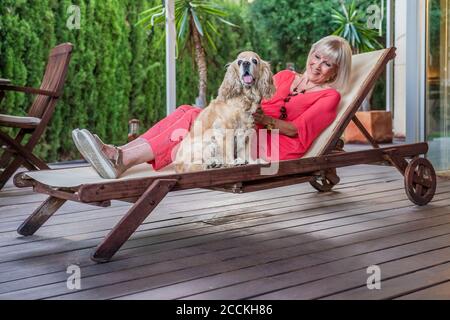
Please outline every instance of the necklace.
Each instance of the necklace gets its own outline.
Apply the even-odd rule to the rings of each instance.
[[[299,86],[303,83],[304,78],[302,76],[302,78],[295,88],[293,89],[293,93],[289,92],[288,96],[284,99],[284,105],[280,107],[280,114],[279,119],[282,120],[286,120],[288,116],[287,113],[286,105],[290,100],[293,96],[297,96],[299,94],[298,90]],[[322,85],[319,84],[312,87],[301,90],[300,93],[303,94],[308,90],[310,90],[314,88]]]
[[[303,77],[303,75],[300,81],[297,85],[293,90],[294,93],[290,96],[294,96],[298,95],[298,89],[303,82],[304,78]],[[305,88],[299,92],[302,93],[300,94],[304,94],[307,90],[310,90],[317,87],[322,87],[322,84],[319,84],[309,88]]]

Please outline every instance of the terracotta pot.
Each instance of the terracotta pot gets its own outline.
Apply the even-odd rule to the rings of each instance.
[[[392,143],[393,139],[393,135],[392,122],[391,112],[381,111],[361,111],[356,113],[357,117],[377,143]],[[368,142],[364,136],[359,130],[353,122],[350,122],[344,133],[344,139],[346,143],[363,143],[367,144]]]

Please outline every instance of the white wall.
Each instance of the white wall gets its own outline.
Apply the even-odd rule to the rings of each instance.
[[[407,18],[406,10],[407,0],[395,0],[395,17],[394,22],[395,26],[394,37],[394,44],[397,49],[397,56],[394,62],[394,116],[393,127],[395,136],[403,138],[406,134],[406,55],[406,16]]]

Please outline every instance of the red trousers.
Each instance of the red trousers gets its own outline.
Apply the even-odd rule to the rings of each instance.
[[[172,113],[160,121],[141,136],[140,138],[145,139],[150,145],[153,151],[155,158],[149,162],[155,170],[161,169],[173,162],[177,146],[189,131],[191,126],[196,118],[203,109],[187,105],[183,105],[179,107]]]

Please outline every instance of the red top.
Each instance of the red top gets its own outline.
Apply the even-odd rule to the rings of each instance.
[[[260,150],[260,156],[267,159],[274,160],[286,160],[300,158],[306,153],[316,138],[334,121],[341,96],[337,90],[331,88],[319,91],[308,92],[291,97],[289,102],[285,103],[284,100],[288,96],[292,84],[295,78],[296,73],[289,70],[285,70],[274,75],[274,82],[276,89],[274,96],[269,100],[262,100],[262,109],[266,115],[274,118],[279,119],[281,113],[280,108],[285,105],[287,116],[287,121],[293,124],[298,130],[298,135],[294,137],[279,134],[279,158],[277,159],[276,154],[272,157],[271,155],[272,145],[270,132],[267,136],[267,157],[265,157],[264,147],[259,142]],[[257,125],[259,129],[264,128],[260,125]]]

